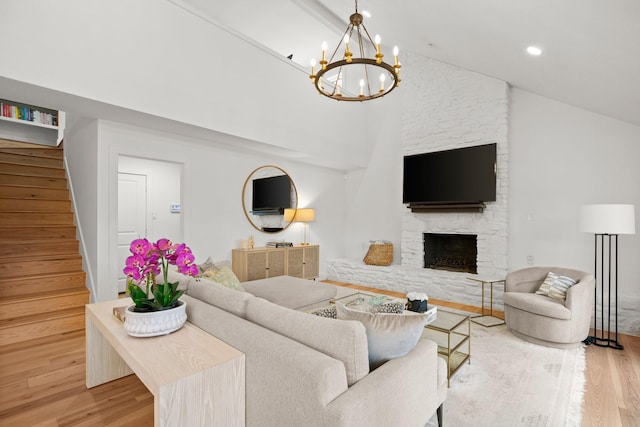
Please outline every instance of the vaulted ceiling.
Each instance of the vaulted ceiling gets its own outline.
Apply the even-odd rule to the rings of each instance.
[[[401,51],[425,56],[503,80],[516,87],[581,108],[640,126],[640,2],[635,0],[401,0],[393,2],[386,0],[359,0],[358,10],[372,13],[364,22],[371,35],[380,34],[384,48],[390,57],[393,45],[398,45]],[[322,41],[328,41],[331,51],[337,44],[346,28],[348,17],[356,10],[353,0],[245,0],[223,1],[195,0],[170,0],[265,47],[306,67],[312,57],[319,58]],[[528,55],[525,49],[531,45],[539,46],[543,52],[538,58]]]

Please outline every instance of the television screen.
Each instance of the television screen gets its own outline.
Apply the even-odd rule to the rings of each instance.
[[[281,175],[272,177],[253,179],[252,208],[253,214],[282,214],[285,208],[291,208],[291,181],[287,175]]]
[[[419,205],[454,203],[476,203],[496,200],[496,143],[478,146],[406,156],[404,158],[403,185],[403,203]]]

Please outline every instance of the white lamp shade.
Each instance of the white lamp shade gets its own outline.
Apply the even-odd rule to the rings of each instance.
[[[291,222],[293,219],[297,222],[311,222],[315,221],[315,212],[313,208],[305,208],[301,209],[285,209],[284,214],[284,220],[287,222]]]
[[[634,205],[618,204],[600,204],[596,205],[586,205],[581,207],[580,216],[580,223],[579,227],[580,231],[596,234],[635,234],[635,212]]]

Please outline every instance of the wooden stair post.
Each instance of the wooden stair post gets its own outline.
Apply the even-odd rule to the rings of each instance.
[[[63,160],[62,148],[0,140],[0,345],[4,345],[85,329],[84,307],[89,301],[89,293],[86,287],[86,276],[83,269]]]

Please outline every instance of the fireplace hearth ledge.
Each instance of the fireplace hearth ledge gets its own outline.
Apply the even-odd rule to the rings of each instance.
[[[477,277],[481,274],[476,274],[438,270],[393,264],[389,266],[378,266],[366,265],[363,261],[345,258],[327,259],[327,279],[342,282],[405,293],[412,292],[424,292],[431,298],[460,303],[478,307],[481,307],[481,289],[478,285],[467,278],[472,277]],[[494,289],[494,310],[504,311],[502,300],[502,289]]]

